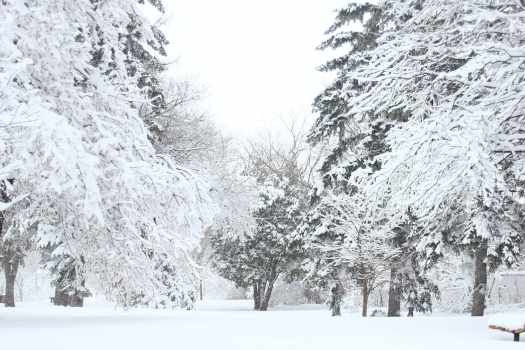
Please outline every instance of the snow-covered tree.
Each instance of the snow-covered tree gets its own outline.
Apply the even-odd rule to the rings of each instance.
[[[421,228],[417,224],[417,219],[409,209],[404,217],[404,221],[389,229],[389,233],[385,235],[389,249],[386,261],[390,268],[389,292],[388,305],[388,316],[400,316],[401,312],[401,305],[403,301],[407,304],[409,311],[408,315],[413,316],[414,310],[420,312],[432,312],[433,299],[439,296],[439,289],[429,276],[427,271],[421,262],[423,253],[417,250],[417,245]]]
[[[275,282],[280,277],[293,279],[298,271],[304,252],[302,236],[297,232],[297,227],[302,220],[308,189],[308,178],[310,174],[311,155],[304,148],[304,140],[299,129],[290,126],[289,133],[290,139],[280,144],[271,140],[250,144],[245,162],[245,174],[255,179],[256,198],[249,208],[252,224],[241,226],[232,224],[231,220],[227,220],[216,231],[211,240],[214,251],[214,264],[216,269],[222,276],[235,282],[237,286],[243,288],[252,287],[255,310],[267,311]]]
[[[333,227],[329,228],[323,225],[318,226],[312,237],[308,241],[312,248],[318,253],[313,256],[319,256],[318,266],[327,271],[341,271],[341,267],[361,289],[362,303],[362,316],[366,317],[368,313],[368,298],[373,290],[384,283],[385,272],[388,268],[387,259],[390,250],[383,237],[377,235],[372,225],[374,223],[366,218],[367,211],[364,197],[359,193],[351,194],[325,195],[320,205],[323,209],[314,211],[319,215],[322,223],[332,223]],[[319,235],[324,236],[326,228],[335,236],[340,237],[340,241],[331,241],[326,239],[319,239]],[[319,274],[319,270],[314,272]]]
[[[324,158],[324,162],[320,170],[323,184],[313,193],[311,206],[300,229],[308,243],[309,253],[304,265],[309,280],[326,288],[331,284],[340,284],[347,274],[359,285],[363,295],[363,315],[367,315],[367,298],[375,287],[382,284],[386,261],[389,255],[385,253],[388,237],[378,228],[379,224],[368,218],[366,211],[368,204],[362,192],[363,183],[367,177],[353,179],[352,175],[359,170],[367,174],[375,171],[381,167],[375,156],[386,150],[383,143],[385,132],[385,124],[377,123],[372,126],[370,135],[361,134],[353,135],[350,142],[354,143],[352,150],[348,149],[343,151],[340,147],[346,148],[345,141],[337,140],[335,148]],[[330,146],[333,142],[329,137],[310,141],[314,142],[327,142]],[[311,135],[317,131],[315,125]]]
[[[333,196],[329,197],[325,195],[319,196],[315,188],[311,195],[310,205],[298,229],[305,241],[305,246],[307,253],[303,262],[302,267],[305,277],[305,281],[315,287],[325,291],[334,289],[339,293],[344,294],[344,285],[343,281],[347,272],[347,267],[340,258],[338,249],[334,249],[334,247],[343,247],[345,239],[345,233],[336,229],[342,225],[341,214],[331,202],[336,199]],[[322,248],[327,245],[327,249]]]
[[[351,53],[330,63],[326,67],[338,69],[338,80],[318,101],[324,108],[312,134],[314,140],[340,131],[342,140],[339,155],[356,146],[355,135],[369,133],[371,123],[384,120],[392,122],[386,140],[389,151],[376,156],[382,167],[372,174],[365,169],[355,172],[351,177],[370,179],[364,189],[377,222],[383,222],[387,230],[397,227],[410,209],[417,218],[419,230],[414,243],[429,267],[444,252],[445,246],[459,247],[474,254],[476,265],[472,315],[483,315],[487,265],[496,266],[501,263],[514,264],[519,253],[521,221],[519,195],[514,194],[521,192],[523,128],[524,89],[523,62],[525,52],[521,38],[525,9],[521,1],[467,1],[430,0],[426,1],[382,1],[376,4],[351,5],[333,28],[339,31],[353,14],[364,20],[364,30],[360,34],[336,33],[326,44],[335,47],[348,43],[352,45]]]
[[[360,97],[372,106],[380,101],[383,109],[396,107],[413,116],[409,121],[390,132],[388,141],[392,151],[384,160],[384,167],[375,177],[376,184],[371,191],[378,191],[386,201],[385,214],[394,217],[409,207],[413,208],[422,228],[421,244],[427,251],[427,256],[441,254],[444,245],[453,244],[473,253],[475,262],[475,274],[472,315],[483,315],[487,280],[487,265],[494,267],[501,263],[514,264],[519,250],[521,226],[520,204],[513,192],[520,189],[509,179],[521,177],[521,150],[523,117],[519,111],[524,108],[523,90],[525,86],[522,67],[525,49],[519,37],[523,34],[520,25],[525,17],[525,8],[518,2],[489,1],[481,2],[468,1],[460,4],[448,1],[427,1],[414,8],[405,7],[405,11],[412,10],[411,17],[395,34],[383,36],[381,44],[371,56],[377,62],[373,67],[358,73],[359,78],[371,87]],[[397,53],[392,57],[388,51],[395,47]]]
[[[156,153],[149,140],[147,130],[139,112],[141,106],[152,99],[150,89],[137,83],[148,71],[141,60],[135,60],[134,65],[142,70],[138,76],[129,73],[130,55],[126,53],[126,37],[139,28],[140,34],[132,37],[146,48],[160,34],[146,22],[137,1],[125,0],[109,2],[93,1],[35,1],[27,2],[5,1],[0,4],[0,23],[3,33],[0,42],[0,80],[2,84],[0,100],[2,179],[15,179],[12,191],[12,199],[26,196],[6,210],[16,224],[16,232],[40,247],[52,248],[51,256],[72,258],[78,273],[84,270],[95,273],[110,296],[121,303],[126,303],[130,294],[139,291],[151,300],[163,299],[168,293],[161,266],[166,262],[177,267],[177,276],[171,278],[183,291],[194,269],[187,253],[198,244],[203,224],[211,217],[207,203],[207,186],[190,171],[173,162],[170,158]],[[127,27],[132,21],[134,29]]]
[[[14,182],[14,179],[6,179],[0,181],[0,202],[6,206],[3,211],[0,211],[0,265],[4,272],[5,280],[5,291],[3,303],[8,307],[15,307],[15,284],[18,271],[22,265],[25,252],[29,243],[27,238],[23,237],[17,229],[15,219],[6,211],[14,202],[11,194]]]
[[[352,3],[347,7],[339,10],[335,22],[327,32],[328,38],[319,49],[333,49],[344,54],[323,65],[320,70],[337,73],[334,82],[321,94],[316,98],[314,105],[318,115],[308,139],[313,145],[324,144],[332,149],[323,157],[323,164],[321,168],[322,184],[316,191],[313,203],[303,227],[303,233],[310,237],[314,247],[332,247],[328,250],[314,249],[310,255],[317,258],[307,263],[306,269],[311,271],[309,275],[321,277],[320,281],[340,278],[351,270],[365,292],[370,286],[365,283],[368,279],[359,277],[349,265],[351,252],[356,253],[355,259],[359,260],[359,252],[346,249],[346,253],[341,255],[341,250],[351,242],[366,242],[366,239],[356,239],[363,235],[363,227],[372,242],[384,242],[375,246],[380,249],[376,252],[371,246],[358,248],[386,258],[383,252],[383,247],[388,241],[379,228],[379,223],[367,218],[367,214],[359,213],[360,209],[369,206],[363,198],[362,187],[369,175],[381,168],[381,163],[376,157],[388,150],[385,141],[386,134],[396,121],[404,117],[398,113],[391,113],[388,118],[375,118],[372,113],[365,118],[355,118],[349,113],[353,98],[359,94],[361,87],[351,76],[352,71],[361,65],[367,65],[367,60],[353,59],[377,46],[376,41],[381,31],[392,19],[383,15],[378,5],[370,3]],[[373,259],[379,270],[384,270],[384,261]],[[341,228],[350,225],[350,221],[358,229],[348,232]],[[363,306],[366,311],[366,298],[369,292],[363,294]],[[339,251],[335,255],[333,247],[339,247]]]
[[[301,216],[300,207],[300,197],[287,182],[287,179],[280,179],[274,176],[259,184],[259,204],[253,208],[254,227],[240,235],[232,231],[230,227],[225,226],[212,237],[211,242],[214,249],[215,265],[217,270],[222,276],[235,282],[238,287],[246,288],[253,287],[254,306],[256,310],[267,311],[272,291],[275,283],[280,276],[293,273],[294,264],[300,259],[302,252],[302,240],[295,230]]]

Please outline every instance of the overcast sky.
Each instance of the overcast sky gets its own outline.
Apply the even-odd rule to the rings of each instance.
[[[311,102],[328,81],[328,77],[316,71],[316,67],[325,61],[327,56],[315,49],[324,37],[323,33],[332,23],[335,9],[345,6],[348,0],[167,0],[171,16],[167,34],[171,42],[172,54],[180,58],[175,67],[183,76],[193,77],[206,89],[205,105],[217,124],[227,132],[237,136],[247,136],[257,134],[261,130],[272,128],[279,118],[291,115],[311,115]]]

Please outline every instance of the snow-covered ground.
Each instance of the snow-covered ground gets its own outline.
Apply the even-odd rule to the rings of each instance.
[[[512,343],[512,335],[488,330],[486,317],[474,319],[467,316],[440,316],[392,319],[386,318],[373,318],[363,319],[355,315],[345,315],[339,318],[332,318],[326,310],[313,307],[280,308],[264,313],[251,311],[250,301],[215,301],[202,304],[194,311],[142,310],[121,311],[105,305],[89,304],[83,309],[55,307],[43,304],[21,304],[15,309],[0,308],[0,343],[2,349],[77,350],[154,350],[158,349],[205,350],[263,349],[276,350],[284,349],[317,350],[348,349],[429,350],[433,349],[448,350],[459,349],[494,350],[523,348],[523,343]]]

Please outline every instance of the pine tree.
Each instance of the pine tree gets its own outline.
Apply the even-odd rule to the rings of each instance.
[[[519,163],[521,115],[516,112],[522,108],[520,63],[523,54],[516,30],[523,11],[523,4],[500,1],[466,2],[437,1],[384,1],[377,4],[352,4],[340,11],[335,23],[329,30],[329,38],[321,47],[339,49],[348,44],[351,49],[342,56],[328,62],[322,69],[337,72],[336,80],[314,102],[319,115],[309,139],[315,143],[325,141],[337,144],[322,168],[324,182],[332,192],[334,187],[347,191],[355,184],[362,187],[375,219],[374,229],[381,231],[393,230],[403,223],[410,208],[415,208],[420,228],[412,243],[424,252],[418,265],[426,269],[443,254],[444,245],[460,246],[475,253],[478,273],[473,314],[481,314],[486,276],[485,258],[488,241],[493,241],[488,257],[494,267],[502,262],[513,263],[518,250],[520,218],[510,193],[518,191],[512,164]],[[385,132],[380,141],[382,151],[374,154],[365,145],[373,136],[376,123],[386,124]],[[344,30],[351,21],[362,22],[363,31]],[[400,279],[391,270],[391,284]],[[373,164],[366,164],[368,154],[375,158]],[[474,163],[463,162],[465,154],[470,156]],[[390,288],[394,296],[401,288]],[[491,32],[494,26],[501,28],[499,32]]]
[[[347,233],[334,234],[339,228],[348,224],[340,221],[341,216],[351,216],[356,226],[371,227],[375,235],[379,234],[378,223],[371,225],[362,221],[365,216],[354,213],[341,213],[340,210],[353,210],[343,201],[358,201],[361,184],[372,173],[381,168],[381,163],[376,157],[389,150],[385,140],[386,134],[395,123],[405,120],[406,116],[398,110],[387,113],[368,111],[359,117],[350,113],[354,98],[358,97],[364,86],[351,75],[363,65],[368,65],[367,53],[377,47],[377,40],[382,32],[391,25],[396,25],[397,18],[380,6],[372,3],[353,3],[338,12],[335,22],[327,32],[328,38],[319,48],[324,50],[329,49],[346,50],[344,54],[326,63],[320,70],[336,73],[336,79],[315,101],[314,106],[319,115],[310,133],[309,140],[312,144],[325,143],[333,147],[332,151],[327,155],[320,170],[323,181],[323,188],[318,191],[319,198],[327,197],[329,202],[341,202],[335,207],[322,199],[314,203],[305,223],[303,233],[311,237],[314,246],[339,246],[342,250],[346,241],[354,242],[359,235],[351,238]],[[307,269],[320,272],[329,266],[335,269],[328,274],[323,274],[332,278],[350,271],[342,259],[338,265],[333,262],[349,254],[348,249],[345,254],[314,251],[310,253],[318,258],[316,263],[309,262]],[[374,279],[370,268],[361,267],[359,273],[352,269],[363,290],[363,309],[366,309],[366,299],[371,289],[368,279],[361,277],[370,273],[370,281]],[[362,30],[351,28],[354,23],[362,23]],[[372,239],[387,242],[382,237]],[[382,257],[381,249],[376,254]],[[363,201],[361,205],[367,206]]]
[[[360,119],[372,112],[376,114],[398,111],[407,117],[405,122],[396,124],[388,133],[387,140],[390,151],[380,156],[382,168],[373,174],[367,191],[369,199],[378,205],[379,220],[386,219],[391,227],[395,227],[409,209],[413,210],[421,229],[416,242],[428,265],[445,252],[445,246],[452,246],[473,254],[476,267],[472,315],[482,315],[484,310],[487,266],[497,267],[500,263],[515,264],[519,248],[521,227],[520,204],[514,193],[520,189],[515,181],[508,181],[520,173],[521,154],[523,117],[518,111],[523,108],[523,71],[521,67],[524,54],[519,27],[525,13],[523,5],[517,2],[495,1],[464,1],[430,0],[426,1],[384,1],[380,6],[384,14],[395,14],[398,19],[381,34],[374,49],[366,53],[366,63],[352,71],[352,80],[361,87],[348,106],[348,114]],[[355,91],[350,85],[341,88],[347,95]]]
[[[388,316],[400,316],[401,308],[401,303],[405,300],[409,309],[409,316],[413,316],[413,311],[424,312],[432,312],[432,299],[439,296],[439,289],[435,283],[427,276],[427,268],[421,266],[422,254],[417,248],[418,240],[421,228],[417,227],[417,219],[410,210],[406,213],[404,221],[393,228],[387,238],[387,242],[390,250],[387,256],[387,261],[390,267],[390,273],[388,307]]]

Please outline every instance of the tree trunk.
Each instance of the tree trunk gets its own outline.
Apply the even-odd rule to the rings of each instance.
[[[362,291],[362,317],[367,317],[368,313],[368,303],[369,293],[368,282],[365,278],[365,280],[363,280]]]
[[[387,313],[388,317],[400,317],[401,301],[401,287],[399,284],[398,276],[397,267],[392,267],[390,273],[389,295],[388,302],[388,311]]]
[[[343,288],[340,282],[337,282],[335,286],[331,289],[331,294],[330,309],[332,312],[332,316],[341,316],[341,305],[344,292],[343,293]]]
[[[487,255],[488,245],[485,239],[479,246],[476,250],[475,255],[474,270],[474,285],[472,305],[471,316],[483,316],[484,314],[486,294],[487,280],[487,266],[486,261]]]
[[[254,306],[254,310],[260,310],[261,305],[260,300],[261,292],[259,288],[259,282],[257,281],[253,283],[253,294]]]
[[[269,304],[274,285],[276,279],[274,278],[270,279],[272,280],[267,281],[265,290],[264,294],[264,298],[261,304],[260,312],[261,311],[267,311]]]
[[[407,316],[410,317],[414,317],[414,307],[410,306],[409,305],[408,312]]]
[[[9,251],[8,250],[5,254],[3,267],[5,276],[5,292],[4,301],[5,307],[15,307],[15,283],[19,265],[19,259],[16,254]]]
[[[58,286],[56,286],[53,300],[54,305],[59,306],[67,306],[67,295],[60,290]]]

